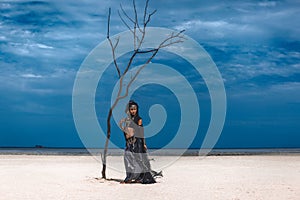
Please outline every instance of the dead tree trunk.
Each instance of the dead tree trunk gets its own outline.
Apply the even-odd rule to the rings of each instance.
[[[104,150],[102,157],[102,178],[106,179],[106,168],[107,164],[106,159],[107,158],[108,146],[111,134],[111,120],[113,113],[114,109],[120,100],[128,96],[129,89],[131,85],[137,77],[143,68],[147,66],[157,54],[160,49],[173,45],[173,44],[183,42],[184,38],[182,34],[184,30],[167,36],[165,40],[161,41],[160,45],[156,48],[148,49],[144,50],[142,45],[145,37],[146,32],[146,28],[150,21],[151,21],[151,17],[155,14],[156,10],[155,10],[148,14],[148,8],[149,0],[146,0],[143,17],[142,19],[143,23],[139,23],[138,15],[136,7],[135,0],[133,0],[133,6],[134,18],[129,17],[129,16],[123,8],[121,4],[120,7],[121,11],[122,12],[118,11],[119,16],[124,25],[129,29],[133,36],[134,40],[134,48],[129,60],[123,72],[121,72],[120,68],[117,62],[115,54],[119,41],[119,37],[114,44],[110,37],[110,23],[111,9],[109,9],[107,28],[107,39],[111,47],[113,62],[118,74],[119,80],[119,84],[118,93],[116,98],[112,106],[110,107],[107,118],[107,123],[106,140]],[[121,95],[123,91],[123,80],[132,65],[134,60],[138,54],[149,54],[149,58],[142,64],[131,78],[129,82],[125,88],[125,94]],[[132,28],[127,22],[127,21],[132,24]]]

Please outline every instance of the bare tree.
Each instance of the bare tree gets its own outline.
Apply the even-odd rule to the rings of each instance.
[[[145,68],[152,60],[156,56],[160,49],[170,46],[176,43],[180,43],[184,41],[184,38],[182,34],[184,30],[175,33],[175,32],[166,37],[164,40],[159,43],[158,47],[149,49],[143,49],[143,44],[145,37],[148,25],[151,20],[151,17],[155,14],[157,10],[148,13],[149,0],[146,0],[143,15],[142,22],[139,22],[138,14],[135,0],[133,0],[133,9],[134,17],[130,17],[121,5],[118,11],[119,16],[124,25],[127,27],[132,34],[133,38],[133,49],[128,62],[123,72],[122,73],[116,58],[116,50],[118,46],[120,37],[113,42],[110,37],[110,25],[111,9],[109,8],[108,20],[107,27],[107,39],[111,47],[112,54],[114,66],[117,72],[119,80],[119,86],[117,96],[109,110],[107,118],[106,142],[105,143],[104,152],[102,156],[102,162],[103,166],[102,171],[102,178],[106,179],[106,162],[108,147],[109,142],[111,134],[111,119],[114,109],[117,105],[120,100],[126,98],[128,95],[129,89],[131,85],[137,77],[143,68]],[[134,73],[131,77],[126,87],[124,89],[123,84],[124,78],[131,67],[134,60],[139,54],[144,54],[149,55],[145,61]]]

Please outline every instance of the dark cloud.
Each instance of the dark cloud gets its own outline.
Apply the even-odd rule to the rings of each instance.
[[[106,38],[108,8],[112,7],[111,30],[111,35],[127,30],[117,14],[121,2],[126,11],[132,16],[132,8],[131,1],[123,0],[100,1],[96,0],[82,1],[65,0],[23,1],[4,0],[0,2],[0,84],[0,92],[6,96],[0,100],[0,112],[3,117],[11,113],[43,114],[50,113],[57,116],[59,121],[59,114],[64,115],[64,108],[68,107],[68,116],[71,116],[71,101],[72,89],[76,72],[85,58],[93,48]],[[211,56],[218,67],[225,82],[228,97],[229,105],[237,98],[241,102],[263,95],[270,96],[274,102],[280,104],[283,100],[282,96],[287,96],[285,102],[295,102],[299,99],[300,79],[300,28],[298,24],[300,3],[296,0],[275,1],[241,1],[171,0],[157,1],[151,0],[149,6],[149,12],[158,9],[153,17],[150,26],[164,27],[179,30],[186,29],[186,34],[201,44]],[[138,14],[143,15],[144,1],[137,1]],[[156,61],[168,62],[163,55],[157,55]],[[296,111],[290,111],[284,114],[297,115]],[[193,72],[186,72],[187,76],[193,77]],[[260,101],[258,106],[263,106],[264,102]],[[266,110],[265,115],[272,117]],[[204,89],[196,89],[199,93]],[[200,88],[203,82],[199,83]]]

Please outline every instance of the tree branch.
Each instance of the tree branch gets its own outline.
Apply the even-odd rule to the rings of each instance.
[[[121,10],[126,17],[133,23],[135,23],[135,21],[130,17],[128,15],[123,8],[121,4],[120,5]]]
[[[119,42],[119,38],[117,38],[117,40],[114,46],[110,38],[110,20],[111,12],[111,8],[109,8],[108,22],[107,27],[107,38],[111,47],[112,51],[112,53],[114,65],[117,71],[119,79],[121,76],[121,74],[119,66],[118,66],[115,54],[115,51],[117,47]]]
[[[123,8],[121,4],[120,5],[121,10],[123,14],[129,21],[133,23],[133,28],[131,28],[122,16],[120,12],[118,11],[119,16],[124,25],[128,28],[133,35],[134,39],[134,49],[136,50],[141,42],[140,38],[137,35],[137,28],[142,34],[142,30],[139,25],[138,18],[138,14],[137,12],[135,0],[133,0],[134,15],[134,19],[129,16]]]
[[[136,25],[135,29],[137,26],[139,29],[138,16],[136,6],[135,0],[133,0],[134,13],[135,17],[135,27]]]
[[[109,38],[110,32],[110,20],[111,12],[111,8],[109,8],[108,20],[107,27],[107,38]]]
[[[149,0],[147,0],[145,5],[144,12],[143,20],[143,24],[145,24],[146,20],[147,12],[148,8]]]
[[[129,90],[130,87],[137,77],[141,71],[143,69],[149,64],[156,55],[160,49],[171,45],[177,43],[183,42],[183,40],[169,41],[175,38],[184,38],[181,34],[186,30],[182,30],[176,34],[172,33],[171,36],[170,36],[160,43],[159,47],[147,50],[142,50],[144,51],[139,50],[135,51],[128,64],[126,73],[124,72],[123,76],[121,77],[125,76],[129,68],[131,65],[132,61],[137,54],[141,54],[148,53],[152,52],[152,56],[139,68],[135,74],[131,79],[126,88],[125,94],[122,96],[118,96],[119,99],[122,99],[128,96]]]
[[[158,53],[159,49],[155,49],[153,52],[152,56],[139,68],[135,74],[131,79],[128,84],[126,88],[125,94],[123,96],[117,97],[120,99],[126,98],[128,96],[129,90],[130,87],[140,73],[142,69],[144,69],[151,61],[155,56]]]
[[[151,19],[151,16],[155,14],[157,10],[154,10],[153,12],[148,15],[148,18],[146,22],[145,23],[144,22],[145,28],[150,21]]]
[[[158,47],[159,49],[162,48],[169,46],[176,43],[180,43],[184,41],[184,40],[181,39],[185,39],[183,35],[180,35],[186,30],[181,30],[181,31],[174,35],[174,33],[170,34],[172,35],[170,36],[160,43],[159,47]],[[171,40],[176,39],[178,40],[173,41]]]
[[[126,22],[120,13],[118,9],[118,14],[121,20],[126,27],[133,33],[132,29],[130,27]]]

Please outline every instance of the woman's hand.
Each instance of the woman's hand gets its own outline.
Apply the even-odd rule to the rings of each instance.
[[[125,126],[124,128],[123,123],[125,122],[125,118],[121,119],[119,122],[119,127],[122,128],[120,129],[124,131]]]
[[[125,118],[122,118],[119,122],[119,124],[121,124],[125,122]]]
[[[144,146],[144,150],[147,150],[147,147],[145,143]]]

